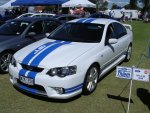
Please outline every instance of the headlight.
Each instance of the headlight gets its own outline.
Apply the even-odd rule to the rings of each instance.
[[[76,66],[66,66],[68,67],[63,67],[53,68],[48,71],[47,74],[51,76],[55,76],[64,77],[70,75],[76,74],[77,68]]]
[[[16,66],[16,61],[14,57],[12,57],[11,62],[11,63],[15,68]]]

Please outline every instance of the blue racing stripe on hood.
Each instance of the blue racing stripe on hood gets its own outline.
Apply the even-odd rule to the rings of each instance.
[[[42,52],[32,61],[30,65],[33,66],[38,66],[40,63],[45,57],[56,49],[63,45],[72,43],[70,42],[64,42],[62,43],[58,43],[51,46]]]
[[[58,41],[50,42],[49,42],[38,47],[25,57],[22,62],[24,64],[28,64],[31,59],[38,53],[44,49],[48,46],[53,45],[51,44],[62,42],[60,41],[56,40]]]

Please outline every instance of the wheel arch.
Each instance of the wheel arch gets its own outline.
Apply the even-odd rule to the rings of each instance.
[[[95,65],[99,68],[98,69],[100,75],[100,64],[97,62],[93,62],[89,67],[87,70],[87,72],[90,68],[91,67],[94,65]]]
[[[7,49],[9,50],[5,50],[0,53],[1,54],[6,52],[10,52],[14,54],[16,51],[15,50]]]
[[[100,64],[97,62],[93,62],[89,67],[87,70],[84,80],[82,91],[83,96],[84,95],[88,95],[92,93],[93,91],[94,93],[95,88],[96,89],[97,85],[97,83],[94,89],[91,91],[88,90],[86,86],[87,81],[86,83],[87,79],[87,75],[89,71],[90,68],[92,68],[92,66],[96,66],[98,68],[98,72],[100,75]],[[99,80],[99,76],[98,74],[98,78]]]

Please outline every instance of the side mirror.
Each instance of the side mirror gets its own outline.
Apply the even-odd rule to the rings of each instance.
[[[109,44],[116,44],[118,41],[118,39],[112,38],[114,39],[109,39]]]
[[[47,38],[50,34],[51,33],[49,33],[44,34],[46,35]]]

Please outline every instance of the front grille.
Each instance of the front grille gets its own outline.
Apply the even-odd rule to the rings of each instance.
[[[21,64],[21,65],[23,69],[35,72],[41,72],[45,69],[42,68],[31,66],[23,64]]]
[[[35,85],[28,85],[23,83],[18,79],[17,78],[17,83],[21,85],[23,85],[29,88],[31,88],[39,91],[46,92],[44,88],[45,87],[43,87],[39,85],[33,84]]]

